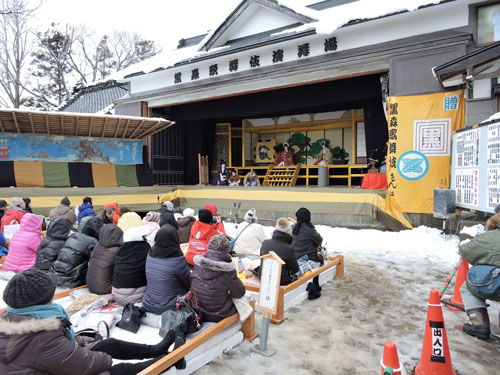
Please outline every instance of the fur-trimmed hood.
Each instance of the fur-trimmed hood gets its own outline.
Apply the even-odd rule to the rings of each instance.
[[[31,342],[32,338],[36,335],[42,332],[56,330],[62,328],[64,324],[59,318],[46,318],[40,319],[27,316],[20,316],[7,313],[0,316],[0,361],[4,363],[8,363],[15,359]]]
[[[212,250],[208,250],[204,256],[198,255],[194,257],[194,264],[204,269],[217,272],[228,272],[235,271],[235,267],[229,254],[225,254]]]
[[[487,221],[486,228],[487,231],[493,230],[499,228],[500,228],[500,214],[496,214]]]

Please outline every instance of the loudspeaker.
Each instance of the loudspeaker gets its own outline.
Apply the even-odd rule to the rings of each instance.
[[[434,191],[434,200],[433,217],[441,219],[446,219],[455,214],[456,206],[455,207],[456,199],[456,195],[455,190],[447,189],[443,189],[435,188]]]

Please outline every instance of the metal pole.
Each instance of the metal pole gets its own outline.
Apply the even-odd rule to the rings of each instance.
[[[270,321],[269,317],[265,314],[262,321],[261,331],[260,338],[260,349],[263,353],[267,351],[267,343],[268,339],[269,325]]]

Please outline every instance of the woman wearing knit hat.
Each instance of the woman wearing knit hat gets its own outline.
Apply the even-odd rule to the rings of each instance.
[[[242,255],[252,255],[259,256],[261,247],[266,238],[262,225],[258,224],[258,217],[255,209],[253,208],[247,211],[244,217],[244,222],[239,227],[235,238],[233,251],[237,254]]]
[[[260,254],[261,256],[269,253],[269,251],[274,251],[285,263],[282,267],[280,285],[287,285],[297,279],[295,275],[299,272],[299,268],[292,244],[292,228],[289,222],[286,218],[282,217],[278,219],[272,235],[272,238],[264,241],[260,250]]]
[[[214,235],[207,244],[208,249],[204,257],[199,255],[194,257],[195,266],[191,275],[192,281],[191,291],[196,293],[199,306],[204,321],[211,322],[218,322],[227,317],[233,315],[237,310],[231,298],[241,298],[245,293],[245,287],[237,275],[235,267],[229,252],[230,242],[224,235]]]
[[[2,296],[8,306],[5,313],[0,316],[0,374],[100,374],[107,370],[111,375],[116,374],[126,375],[140,372],[168,353],[168,349],[175,339],[175,332],[169,332],[165,338],[156,345],[140,344],[118,340],[113,338],[90,343],[75,334],[66,311],[61,305],[51,302],[55,291],[57,279],[53,274],[33,269],[29,269],[15,275],[8,283]],[[155,359],[137,363],[121,363],[113,366],[112,358],[126,360],[151,358]],[[178,367],[186,365],[181,362]]]
[[[148,243],[153,247],[155,243],[155,237],[157,233],[160,228],[160,213],[153,211],[149,211],[146,215],[142,220],[142,223],[140,227],[142,233]]]
[[[194,210],[190,208],[186,208],[183,212],[183,216],[178,221],[178,231],[179,241],[181,244],[189,242],[190,232],[191,234],[191,229],[196,220],[195,214]]]
[[[224,234],[219,231],[213,219],[212,212],[207,209],[199,209],[199,220],[194,223],[191,229],[190,237],[187,251],[185,255],[187,261],[190,265],[194,265],[194,261],[193,258],[197,255],[204,256],[207,250],[207,246],[210,239],[217,234]]]

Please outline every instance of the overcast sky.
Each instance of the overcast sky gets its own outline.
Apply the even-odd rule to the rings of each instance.
[[[75,25],[84,24],[102,34],[107,33],[111,34],[113,30],[135,32],[144,38],[154,40],[156,44],[167,50],[175,48],[179,39],[201,34],[213,28],[237,6],[241,0],[97,0],[86,0],[82,1],[64,0],[43,0],[43,4],[37,12],[37,22],[43,29],[49,26],[52,21],[63,25],[67,23]]]

